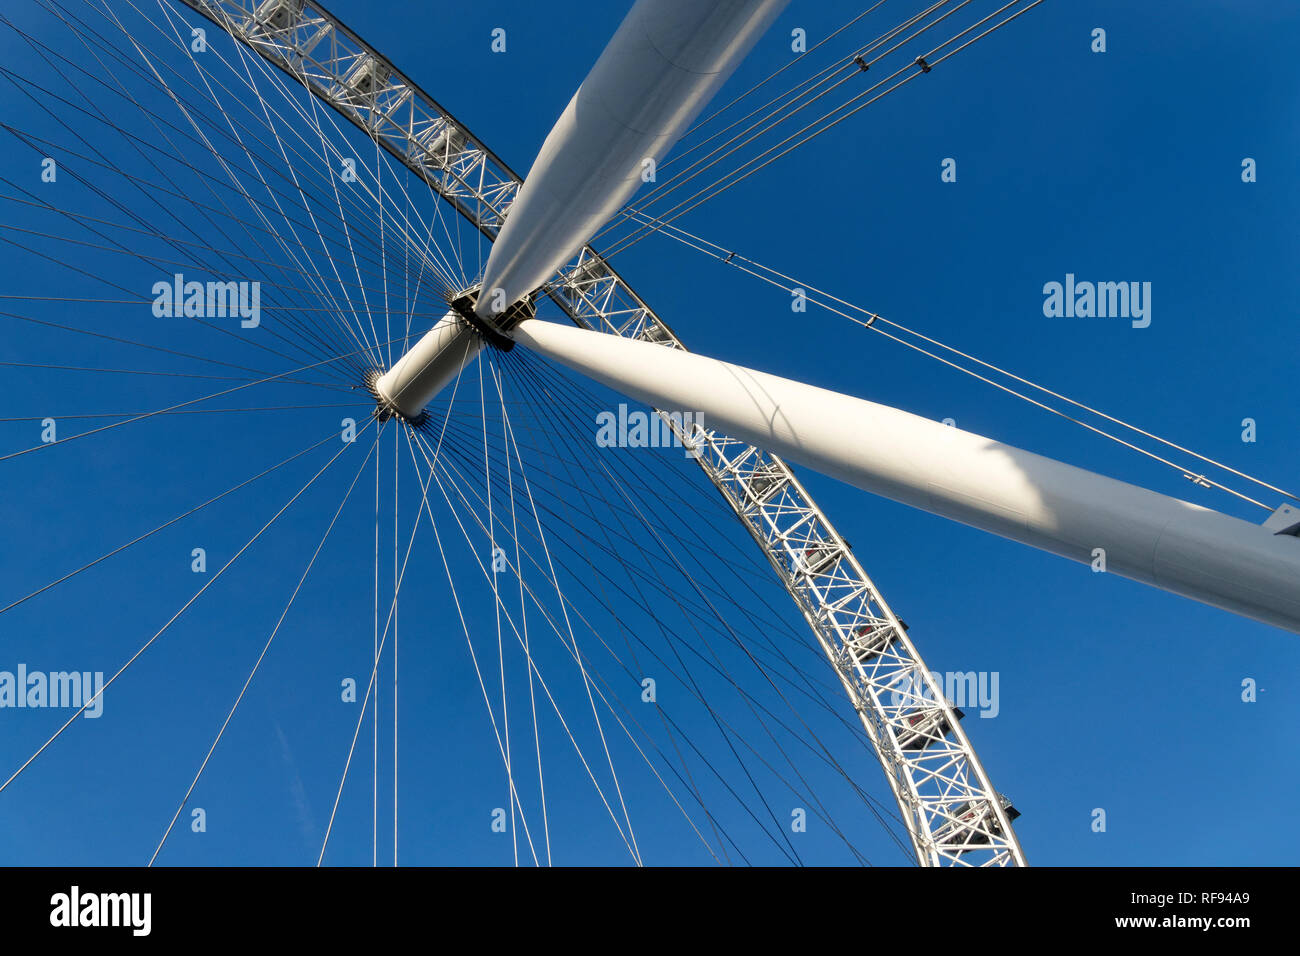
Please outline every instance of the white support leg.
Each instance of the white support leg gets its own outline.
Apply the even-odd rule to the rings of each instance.
[[[706,425],[876,494],[1087,564],[1104,557],[1105,570],[1295,632],[1300,632],[1300,539],[1189,503],[886,406],[682,351],[534,319],[524,321],[512,333],[516,342],[658,409],[702,413]]]
[[[548,135],[496,239],[486,266],[478,315],[488,318],[541,286],[626,203],[645,181],[644,174],[663,159],[785,6],[789,0],[638,0]]]

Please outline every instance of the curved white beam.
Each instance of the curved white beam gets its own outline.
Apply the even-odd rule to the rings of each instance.
[[[487,318],[541,286],[628,201],[642,183],[643,160],[661,161],[783,8],[789,0],[638,0],[549,134],[508,213],[486,265],[478,314]]]
[[[708,430],[716,429],[874,493],[1086,564],[1095,561],[1096,549],[1104,549],[1106,570],[1300,634],[1300,540],[1217,512],[879,404],[675,349],[533,319],[522,322],[513,333],[515,341],[636,399],[663,410],[701,413]]]

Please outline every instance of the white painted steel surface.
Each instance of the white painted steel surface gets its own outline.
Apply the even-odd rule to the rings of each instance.
[[[512,333],[517,342],[655,408],[701,412],[706,425],[874,493],[1086,564],[1104,548],[1105,570],[1295,632],[1300,632],[1300,540],[1214,511],[886,406],[687,352],[538,320],[527,320]]]
[[[488,318],[495,303],[503,309],[545,283],[628,201],[643,182],[644,160],[661,162],[789,0],[638,0],[550,132],[508,213],[486,265],[478,314]]]
[[[482,346],[482,339],[456,312],[450,311],[399,360],[374,383],[380,399],[409,419],[416,419],[439,391],[458,376],[463,367],[477,355]]]

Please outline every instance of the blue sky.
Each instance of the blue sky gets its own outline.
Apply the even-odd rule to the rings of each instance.
[[[684,218],[679,225],[725,247],[1286,489],[1297,486],[1296,402],[1289,333],[1296,306],[1296,91],[1287,58],[1300,33],[1300,14],[1279,3],[1203,1],[1171,6],[1050,1]],[[1016,826],[1030,862],[1043,865],[1284,864],[1298,849],[1293,831],[1256,809],[1298,783],[1287,769],[1299,716],[1296,637],[801,473],[814,497],[857,552],[934,670],[999,673],[1000,713],[965,725],[995,785],[1024,813]],[[0,797],[0,861],[13,864],[146,862],[369,448],[373,427],[105,693],[104,717],[77,720]],[[6,318],[0,361],[244,375],[175,355],[178,351],[277,372],[308,363],[258,352],[237,335],[163,322],[138,305],[37,300],[39,296],[126,298],[69,265],[139,292],[162,274],[154,264],[33,234],[99,241],[59,216],[8,200],[31,189],[62,208],[126,223],[126,214],[71,175],[41,184],[44,151],[173,237],[256,254],[245,233],[219,242],[185,197],[146,197],[158,169],[121,138],[88,136],[139,188],[89,161],[75,135],[103,129],[71,107],[75,82],[119,123],[161,148],[146,119],[70,67],[57,71],[9,26],[0,26],[7,67],[29,82],[3,81],[6,124],[60,145],[45,151],[5,133],[3,310],[168,348],[164,354]],[[315,863],[356,726],[339,681],[357,677],[363,692],[373,653],[374,468],[368,466],[159,861],[172,864]],[[943,419],[960,427],[1258,522],[1265,513],[816,308],[791,315],[786,294],[663,237],[654,237],[615,258],[621,273],[694,350]],[[155,418],[0,462],[0,607],[337,431],[347,415],[365,423],[356,394],[269,383],[226,397],[226,407],[313,404],[318,408]],[[557,0],[545,5],[500,0],[467,6],[333,2],[331,10],[386,54],[510,164],[523,172],[626,7]],[[398,617],[400,859],[409,863],[513,863],[515,841],[490,829],[491,810],[509,805],[502,761],[433,535],[425,523],[415,539]],[[336,440],[219,504],[0,617],[0,669],[102,670],[112,674],[341,447]],[[722,512],[687,461],[625,450],[613,468],[664,489],[654,525],[701,577],[708,570],[749,615],[728,620],[748,641],[771,639],[826,681],[794,610],[770,578],[751,572],[744,532]],[[598,541],[618,520],[596,493],[579,495],[534,458],[542,485],[569,497],[556,500],[554,542],[574,601],[590,611],[592,626],[662,677],[676,648],[686,654],[716,650],[737,675],[744,672],[719,635],[707,651],[681,579],[613,574],[633,593],[583,591],[597,547],[563,552],[560,539]],[[161,409],[239,383],[8,366],[3,417],[55,415],[61,437],[95,426],[70,415]],[[721,773],[692,758],[696,782],[747,860],[845,864],[857,860],[820,817],[805,832],[776,840],[728,795],[745,776],[682,681],[662,678],[660,703]],[[557,863],[626,864],[631,858],[553,712],[539,704],[552,850]],[[611,718],[603,721],[645,863],[713,862]],[[619,401],[589,383],[550,379],[570,400],[561,410],[535,399],[538,378],[556,375],[518,356],[505,364],[516,422],[539,447],[573,440],[571,462],[592,462],[590,415]],[[497,626],[486,580],[445,503],[429,493],[491,699],[500,708]],[[1066,275],[1152,283],[1152,322],[1044,317],[1042,286]],[[725,90],[723,101],[788,61],[790,30],[803,27],[813,42],[860,12],[860,4],[794,0]],[[326,861],[367,865],[371,859],[372,726],[363,724]],[[872,863],[907,859],[831,767],[800,759],[828,814]],[[554,636],[534,631],[544,674],[585,753],[608,776],[583,682]],[[517,765],[536,842],[539,796],[528,711],[528,678],[517,646],[504,666]],[[0,710],[0,777],[8,777],[68,716],[61,710]],[[814,706],[804,714],[876,801],[887,797],[879,769],[838,717]],[[391,861],[391,660],[380,671],[379,859]],[[781,758],[725,679],[700,665],[700,689],[766,758]],[[4,14],[94,75],[107,68],[32,3]],[[392,428],[376,449],[382,455],[381,620],[392,588]],[[637,719],[647,717],[637,680],[580,627],[578,641]],[[483,479],[477,375],[467,418],[456,420],[465,469]],[[420,502],[408,450],[398,445],[402,554]],[[5,455],[40,442],[38,421],[0,423]],[[801,802],[749,761],[782,821]],[[918,5],[869,16],[846,44],[871,39]],[[184,192],[199,174],[150,152]],[[162,96],[140,92],[141,102],[178,122]],[[191,549],[204,547],[210,570],[191,572]],[[156,239],[133,237],[136,251],[165,255]],[[491,30],[507,30],[507,53],[490,52]],[[1258,702],[1241,702],[1241,680],[1257,681]],[[1242,183],[1242,159],[1257,161],[1258,182]],[[189,826],[191,808],[207,811],[207,832]],[[1106,29],[1107,52],[1092,53],[1091,32]],[[957,181],[940,181],[941,161],[955,159]],[[1257,442],[1241,440],[1244,418],[1257,421]],[[219,176],[211,156],[182,157]],[[1108,828],[1092,831],[1093,809],[1103,808]],[[761,696],[762,680],[750,670],[747,687]]]

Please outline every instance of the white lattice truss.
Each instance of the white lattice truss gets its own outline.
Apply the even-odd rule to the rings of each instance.
[[[755,447],[711,431],[686,437],[700,444],[699,463],[760,546],[804,616],[854,706],[887,774],[920,865],[1025,865],[1024,856],[1011,825],[1010,803],[994,790],[959,722],[962,714],[950,704],[901,625],[848,546],[782,460]],[[188,5],[305,86],[418,175],[490,239],[496,235],[521,183],[519,177],[431,98],[321,6],[299,0],[183,0]],[[685,346],[594,249],[587,246],[548,285],[545,291],[577,325],[676,348]]]

